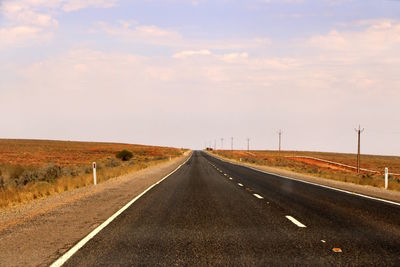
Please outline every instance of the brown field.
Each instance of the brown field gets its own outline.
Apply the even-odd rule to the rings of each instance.
[[[363,171],[358,175],[356,170],[332,164],[328,164],[323,162],[309,159],[294,157],[304,156],[316,158],[340,163],[352,166],[356,166],[357,162],[357,156],[353,154],[318,152],[284,151],[279,152],[277,151],[230,151],[226,150],[222,151],[212,151],[223,157],[249,163],[285,169],[304,174],[308,174],[313,176],[365,185],[369,185],[377,187],[383,187],[384,183],[383,174],[385,167],[389,167],[389,172],[396,175],[389,175],[389,189],[400,191],[400,174],[400,157],[394,156],[361,155],[361,168],[376,171],[380,173]]]
[[[169,159],[182,155],[185,150],[173,148],[114,143],[79,142],[38,140],[16,140],[0,139],[0,207],[8,206],[16,203],[23,202],[53,194],[92,184],[92,162],[97,162],[97,178],[99,182],[131,172],[136,171]],[[124,149],[133,152],[133,159],[124,162],[116,158],[114,154]]]

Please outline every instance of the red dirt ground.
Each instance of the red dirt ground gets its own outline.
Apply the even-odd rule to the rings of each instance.
[[[292,158],[290,157],[289,159],[296,161],[323,168],[326,168],[339,171],[343,171],[353,173],[351,172],[356,172],[355,170],[341,166],[336,165],[312,159],[304,158]]]

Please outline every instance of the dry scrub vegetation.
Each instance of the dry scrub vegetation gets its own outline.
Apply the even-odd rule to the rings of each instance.
[[[362,172],[359,174],[354,170],[343,168],[337,168],[336,166],[327,164],[321,164],[311,161],[303,161],[290,157],[301,156],[307,156],[336,162],[352,166],[356,166],[357,155],[352,154],[317,152],[284,151],[280,152],[276,151],[212,151],[215,153],[226,158],[232,159],[253,164],[274,167],[292,171],[299,173],[330,179],[358,184],[379,187],[384,187],[384,179],[383,174],[377,174],[366,172]],[[361,167],[366,169],[378,171],[383,173],[386,166],[391,173],[400,173],[400,157],[391,156],[361,155]],[[400,176],[389,176],[389,189],[400,191]]]
[[[93,184],[92,168],[91,163],[97,161],[97,181],[99,182],[145,168],[181,155],[185,150],[173,148],[148,146],[112,143],[75,142],[63,141],[24,140],[10,140],[0,139],[0,208],[18,203],[25,202],[53,194]],[[125,162],[116,158],[116,154],[124,149],[130,151],[134,156]]]

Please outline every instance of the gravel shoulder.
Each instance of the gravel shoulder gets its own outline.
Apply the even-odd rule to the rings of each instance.
[[[244,166],[251,167],[263,171],[278,175],[279,176],[284,176],[299,180],[310,182],[326,186],[328,186],[352,192],[366,195],[391,201],[400,202],[400,192],[388,190],[381,188],[371,186],[354,184],[355,183],[348,183],[340,181],[332,180],[299,173],[274,167],[264,166],[249,163],[245,163],[230,159],[225,158],[211,153],[205,152],[212,156],[234,164]]]
[[[52,196],[8,209],[0,210],[0,266],[48,266],[75,244],[137,195],[172,171],[189,157],[189,152],[185,156],[147,168],[137,172],[109,180],[96,186],[90,186]]]

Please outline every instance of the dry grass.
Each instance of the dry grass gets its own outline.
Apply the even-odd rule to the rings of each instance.
[[[105,180],[139,170],[181,155],[184,151],[180,149],[173,148],[111,143],[75,142],[33,140],[10,140],[0,139],[0,208],[18,203],[31,201],[35,199],[89,185],[93,183],[91,163],[97,161],[97,178],[100,183]],[[115,158],[115,154],[124,149],[131,150],[135,156],[129,161],[123,162]]]
[[[358,184],[380,187],[384,187],[384,180],[383,175],[364,172],[359,174],[354,171],[347,169],[336,168],[333,166],[324,166],[324,164],[318,164],[311,162],[303,162],[289,157],[300,156],[304,156],[313,157],[336,162],[352,166],[356,166],[356,154],[351,154],[318,152],[284,151],[281,152],[275,151],[213,151],[223,157],[249,163],[279,168],[313,176]],[[395,173],[400,173],[400,157],[390,156],[361,155],[361,167],[372,170],[383,172],[385,167],[389,168],[390,172]],[[391,176],[389,180],[389,189],[400,191],[400,177],[395,177]]]

